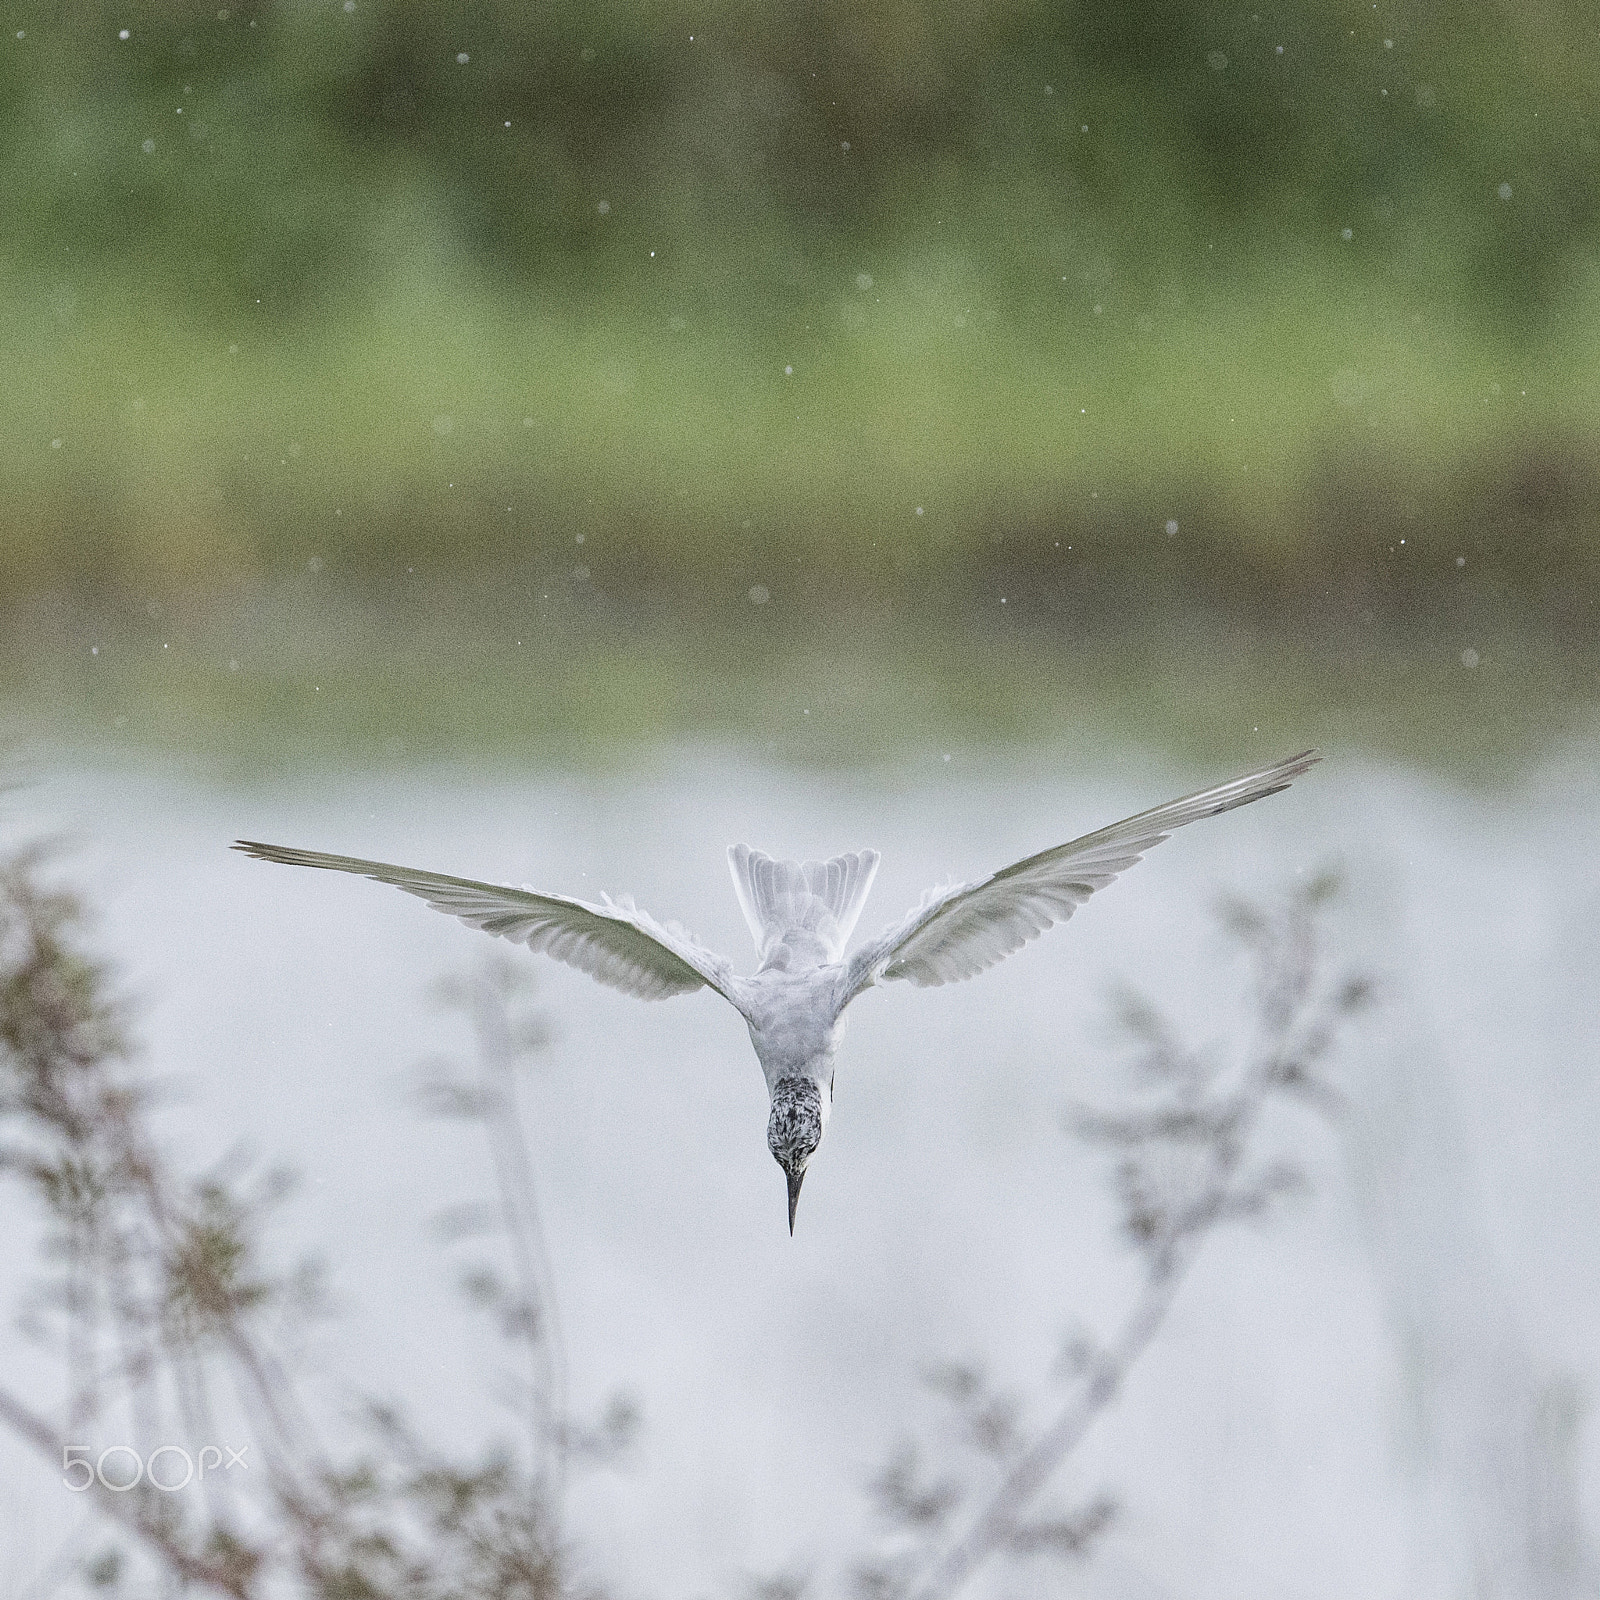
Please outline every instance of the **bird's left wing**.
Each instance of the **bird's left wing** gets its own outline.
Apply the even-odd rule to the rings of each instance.
[[[856,952],[849,960],[843,987],[845,1002],[876,982],[903,978],[919,986],[935,986],[976,976],[1069,916],[1095,891],[1107,885],[1177,828],[1281,791],[1321,757],[1313,750],[1271,767],[1164,804],[1004,868],[985,880],[932,891],[905,918]]]
[[[255,858],[285,864],[345,871],[392,885],[485,932],[523,944],[589,974],[602,983],[642,999],[661,999],[709,986],[730,1000],[731,969],[724,960],[698,943],[685,929],[661,925],[626,898],[597,905],[571,898],[475,881],[384,863],[250,841],[240,841],[233,847]]]

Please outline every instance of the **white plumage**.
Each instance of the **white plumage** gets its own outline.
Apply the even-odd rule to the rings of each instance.
[[[485,932],[526,944],[626,993],[652,1001],[710,986],[744,1015],[772,1097],[769,1144],[789,1179],[791,1229],[801,1181],[829,1114],[840,1015],[854,998],[877,983],[904,979],[922,988],[974,977],[1061,921],[1178,827],[1279,792],[1320,758],[1311,750],[1274,766],[1165,804],[1010,865],[978,882],[930,890],[915,909],[847,956],[845,951],[879,866],[879,853],[868,849],[821,862],[781,861],[741,844],[728,851],[734,886],[758,951],[758,971],[743,977],[676,923],[659,923],[625,897],[592,902],[337,855],[246,841],[234,847],[261,860],[350,872],[393,885]]]
[[[736,893],[764,967],[786,944],[792,952],[802,944],[814,943],[819,964],[840,959],[856,924],[877,871],[880,855],[870,850],[840,856],[826,862],[778,861],[743,844],[730,848],[729,859]]]

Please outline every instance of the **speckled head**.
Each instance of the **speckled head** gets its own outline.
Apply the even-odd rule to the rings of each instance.
[[[769,1147],[775,1159],[785,1172],[788,1183],[790,1232],[793,1233],[796,1207],[806,1168],[821,1140],[826,1114],[822,1092],[818,1084],[810,1078],[791,1077],[779,1080],[773,1089],[768,1131]]]

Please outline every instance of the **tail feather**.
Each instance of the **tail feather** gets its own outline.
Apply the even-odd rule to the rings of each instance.
[[[791,933],[804,932],[819,940],[831,961],[841,957],[872,885],[880,857],[875,850],[847,853],[825,862],[778,860],[744,845],[736,845],[729,850],[730,869],[739,901],[763,962]]]

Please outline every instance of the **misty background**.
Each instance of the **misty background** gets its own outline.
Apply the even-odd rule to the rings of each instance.
[[[1115,1488],[1125,1510],[1084,1563],[985,1576],[994,1594],[1577,1597],[1600,1593],[1600,1355],[1596,596],[1600,591],[1599,34],[1581,5],[851,4],[100,4],[11,6],[0,48],[0,692],[6,845],[50,834],[135,996],[164,1139],[196,1167],[245,1145],[304,1174],[283,1226],[329,1260],[339,1311],[306,1355],[332,1403],[356,1387],[403,1393],[442,1439],[493,1429],[486,1349],[428,1219],[482,1188],[473,1132],[418,1121],[404,1087],[417,1057],[462,1041],[426,991],[487,941],[374,886],[244,862],[225,845],[251,836],[582,895],[623,891],[747,961],[722,852],[735,840],[794,857],[882,849],[868,932],[942,878],[970,877],[1148,805],[1316,743],[1329,759],[1286,795],[1184,832],[1061,929],[970,986],[868,995],[851,1013],[830,1134],[788,1241],[760,1083],[738,1018],[704,994],[648,1008],[539,962],[539,996],[557,1031],[523,1093],[579,1407],[627,1388],[645,1419],[635,1451],[574,1491],[573,1524],[602,1575],[632,1594],[726,1595],[751,1574],[831,1568],[867,1536],[866,1482],[926,1406],[925,1365],[967,1355],[1035,1397],[1068,1328],[1112,1323],[1130,1284],[1099,1157],[1062,1135],[1063,1105],[1109,1092],[1108,988],[1134,983],[1202,1039],[1224,1037],[1241,999],[1211,906],[1341,864],[1334,949],[1378,977],[1383,998],[1339,1053],[1350,1117],[1282,1128],[1313,1189],[1268,1225],[1219,1238],[1062,1489]],[[37,1459],[0,1440],[0,1597],[39,1600],[81,1512]],[[0,1279],[16,1302],[34,1235],[7,1228]],[[46,1383],[9,1331],[0,1366]]]

